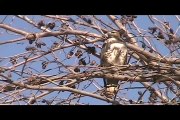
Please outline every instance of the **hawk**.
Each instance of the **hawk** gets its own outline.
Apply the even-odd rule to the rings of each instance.
[[[105,42],[102,47],[101,54],[101,60],[100,62],[102,67],[107,67],[119,65],[123,65],[126,64],[127,60],[127,51],[128,51],[126,46],[120,38],[120,36],[119,32],[115,31],[112,31],[108,33],[107,32],[108,38]],[[104,79],[105,94],[107,97],[111,97],[115,96],[118,90],[118,80],[108,79]]]

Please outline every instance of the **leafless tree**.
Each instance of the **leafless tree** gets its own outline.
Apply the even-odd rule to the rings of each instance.
[[[176,105],[180,103],[180,66],[180,40],[179,36],[180,20],[179,16],[159,16],[149,15],[145,16],[127,15],[52,15],[4,15],[0,17],[0,100],[0,104],[37,105],[43,104],[48,105],[86,105],[97,104],[130,105]],[[100,57],[102,45],[107,38],[107,33],[111,31],[117,31],[120,35],[128,49],[127,64],[107,67],[100,66]],[[115,97],[111,98],[104,95],[104,89],[103,78],[111,79],[119,81],[119,85],[118,92]]]

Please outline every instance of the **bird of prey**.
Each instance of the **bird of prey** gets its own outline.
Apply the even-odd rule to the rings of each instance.
[[[103,45],[101,52],[101,60],[100,62],[102,67],[107,67],[119,65],[125,65],[127,61],[127,53],[128,51],[126,45],[125,45],[120,37],[120,36],[119,32],[115,31],[112,31],[107,33],[108,37],[104,44]],[[111,98],[117,94],[118,88],[118,80],[108,79],[104,79],[105,95],[110,98]]]

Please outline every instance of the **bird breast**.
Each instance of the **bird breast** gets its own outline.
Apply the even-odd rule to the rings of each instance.
[[[113,43],[111,44],[107,43],[106,45],[102,50],[102,57],[104,61],[105,66],[108,65],[108,66],[111,65],[120,65],[124,64],[124,63],[126,59],[125,60],[127,53],[127,49],[125,45],[121,43]]]

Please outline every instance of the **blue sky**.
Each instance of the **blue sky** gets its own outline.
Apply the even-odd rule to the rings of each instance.
[[[0,45],[0,58],[4,58],[25,52],[25,48],[29,45],[28,41],[21,41],[23,42],[19,42],[19,44],[15,43],[16,44],[10,44]],[[31,25],[16,17],[12,16],[8,16],[4,22],[3,23],[10,25],[13,27],[24,30],[28,32],[41,32],[37,28]],[[71,47],[72,48],[67,48],[63,50],[55,52],[58,57],[64,64],[69,65],[77,65],[78,61],[77,57],[63,61],[66,56],[65,56],[64,52],[67,53],[73,48]],[[135,21],[138,27],[143,28],[141,29],[147,30],[149,26],[150,27],[153,26],[152,22],[149,20],[147,16],[142,15],[138,15],[137,19]],[[1,42],[21,37],[20,35],[13,35],[15,34],[11,32],[7,32],[1,28],[0,29],[0,42]],[[49,55],[47,55],[45,59],[44,57],[43,57],[34,61],[34,63],[30,63],[30,67],[31,66],[37,70],[43,72],[41,68],[41,64],[43,60],[47,60],[46,58],[49,58],[47,59],[51,60],[55,59],[53,58]],[[157,16],[158,18],[163,20],[163,17],[169,22],[172,27],[172,28],[176,30],[179,24],[176,18],[173,16],[167,15],[169,16]],[[166,47],[162,46],[160,42],[156,40],[152,40],[153,44],[157,46],[153,46],[163,55],[170,55],[168,50]],[[80,101],[83,103],[96,104],[98,105],[109,104],[103,101],[88,97],[83,97]],[[125,91],[121,91],[121,95],[124,95],[132,99],[137,99],[138,94],[137,93],[138,90],[123,90]],[[57,39],[53,37],[48,37],[46,38],[41,38],[40,40],[46,43],[47,47],[51,47],[51,46]],[[4,60],[6,61],[0,62],[0,66],[5,66],[7,67],[12,65],[8,60]],[[67,97],[69,94],[69,92],[62,92],[57,96],[62,99]],[[28,16],[36,22],[40,21],[43,17],[41,16]],[[90,91],[92,92],[96,90],[95,86],[91,85],[86,91]],[[55,97],[57,92],[55,92],[43,98],[51,98]],[[45,74],[51,74],[58,73],[58,69],[55,69],[55,70],[44,73]],[[108,22],[109,22],[108,18],[105,16],[99,16],[97,17],[102,18],[103,21]],[[95,60],[99,65],[99,59],[98,59],[92,55],[90,55],[91,60]],[[53,64],[48,65],[48,68],[56,68],[58,64]],[[99,84],[103,85],[102,79],[95,79]],[[16,80],[20,77],[15,74],[13,74],[14,81],[15,80]],[[134,83],[136,84],[132,84],[132,86],[135,86],[142,87],[142,85],[138,83]],[[53,20],[46,17],[45,21],[48,22],[53,22]],[[85,83],[80,84],[80,87],[83,87],[88,82],[83,82]],[[4,15],[0,15],[0,21],[6,16]],[[23,94],[27,95],[31,91],[27,91]],[[43,46],[42,50],[47,50],[47,48]],[[123,87],[125,87],[129,85],[129,83],[123,85]],[[22,70],[22,66],[21,66],[16,69]],[[56,21],[56,25],[60,25],[60,23]],[[100,53],[100,49],[98,49],[96,53]],[[58,30],[58,26],[53,29]],[[86,57],[85,61],[88,61],[88,57]],[[89,31],[93,32],[98,33],[95,31],[91,30]],[[141,37],[137,40],[142,41]],[[83,57],[88,56],[85,53]],[[22,62],[22,59],[18,60]],[[142,89],[141,91],[143,91],[146,89]],[[72,17],[75,18],[75,16]],[[88,45],[91,46],[93,45]],[[148,91],[147,94],[148,96]]]

